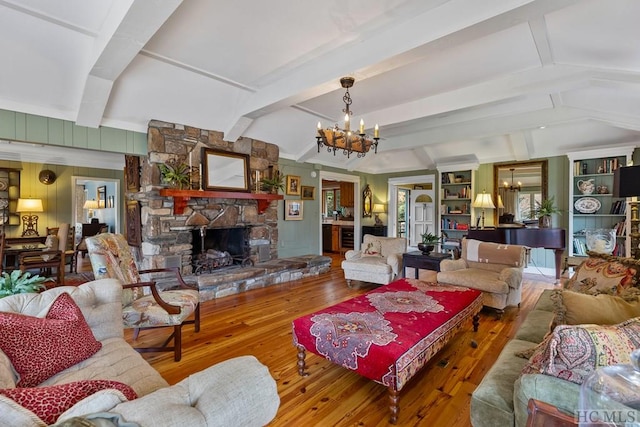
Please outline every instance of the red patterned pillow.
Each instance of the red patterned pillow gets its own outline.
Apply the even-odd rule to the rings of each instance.
[[[20,376],[17,387],[34,387],[59,372],[88,358],[100,350],[102,344],[96,340],[86,322],[80,309],[68,293],[62,293],[56,299],[51,306],[45,318],[32,317],[17,313],[4,312],[0,313],[0,348],[9,358],[13,366]]]
[[[635,349],[640,347],[640,318],[634,318],[616,325],[610,325],[602,326],[593,324],[577,325],[559,325],[549,334],[543,342],[536,347],[528,363],[523,369],[522,374],[539,373],[557,377],[580,385],[592,372],[601,367],[618,364],[630,364],[630,353]]]
[[[65,384],[43,387],[4,389],[0,389],[0,395],[4,395],[35,414],[48,425],[55,423],[60,415],[83,399],[99,391],[109,389],[117,390],[123,394],[127,400],[132,400],[137,398],[137,394],[130,386],[116,381],[102,380],[85,380]]]

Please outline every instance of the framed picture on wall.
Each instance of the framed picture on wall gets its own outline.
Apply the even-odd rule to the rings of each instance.
[[[300,195],[301,193],[301,187],[300,183],[301,179],[300,176],[288,175],[287,174],[286,185],[286,195]]]
[[[138,156],[125,155],[125,180],[126,190],[129,192],[138,192],[140,187],[140,160]]]
[[[314,200],[315,198],[315,187],[313,186],[301,186],[301,199],[304,200]]]
[[[285,211],[284,218],[286,220],[303,220],[303,202],[299,200],[284,200]]]
[[[141,215],[139,202],[134,200],[127,201],[126,210],[126,236],[128,244],[133,247],[140,247],[142,239],[141,236]]]

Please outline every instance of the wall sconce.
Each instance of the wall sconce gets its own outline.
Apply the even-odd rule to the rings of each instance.
[[[40,236],[37,230],[38,216],[31,213],[36,212],[43,212],[43,205],[41,199],[19,198],[16,209],[17,212],[28,212],[22,216],[23,226],[22,236]]]
[[[384,204],[374,203],[373,206],[372,211],[375,215],[375,225],[378,226],[383,226],[383,222],[379,219],[379,214],[387,212]]]

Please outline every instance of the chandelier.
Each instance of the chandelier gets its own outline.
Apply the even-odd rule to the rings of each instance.
[[[340,79],[341,86],[346,89],[343,99],[346,107],[342,110],[345,114],[344,119],[344,129],[341,129],[336,123],[333,128],[323,129],[321,122],[318,122],[316,140],[317,138],[318,154],[322,146],[326,146],[328,152],[333,152],[334,156],[338,150],[342,150],[345,155],[349,158],[352,153],[357,153],[357,158],[364,157],[372,147],[377,155],[377,149],[379,138],[379,128],[377,124],[375,125],[373,138],[368,137],[365,133],[364,122],[361,118],[358,133],[350,130],[350,120],[353,112],[349,109],[352,101],[349,90],[353,85],[356,80],[352,77],[344,77]]]
[[[514,191],[520,191],[522,186],[522,182],[517,182],[517,185],[514,185],[514,168],[510,168],[511,174],[511,182],[510,186],[509,183],[505,181],[504,180],[503,185],[505,190]]]

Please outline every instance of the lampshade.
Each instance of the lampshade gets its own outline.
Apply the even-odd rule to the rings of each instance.
[[[17,212],[43,212],[43,207],[42,200],[40,199],[19,198],[16,209]]]
[[[504,209],[504,205],[502,200],[501,195],[498,195],[498,208],[500,209]]]
[[[99,205],[97,201],[95,200],[86,200],[83,206],[83,209],[98,209],[99,207]]]
[[[477,195],[475,201],[474,201],[472,206],[476,208],[490,209],[494,209],[495,207],[492,200],[491,195],[485,192],[478,194]]]
[[[373,205],[372,212],[375,213],[383,213],[386,211],[385,206],[384,204],[374,203]]]
[[[640,165],[634,165],[636,166],[619,167],[614,172],[613,197],[631,197],[640,196]]]

